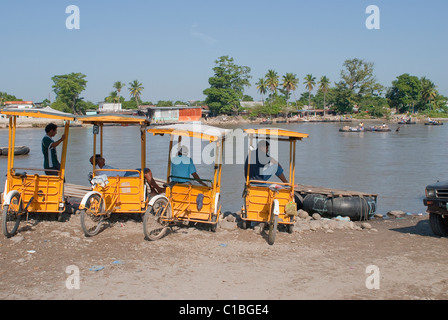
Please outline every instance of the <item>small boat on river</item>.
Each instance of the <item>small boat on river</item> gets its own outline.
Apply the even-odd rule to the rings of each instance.
[[[426,122],[425,125],[441,125],[445,124],[443,122],[435,121],[429,121],[431,122]]]
[[[366,130],[362,127],[354,127],[344,126],[344,127],[339,129],[339,132],[363,132]]]

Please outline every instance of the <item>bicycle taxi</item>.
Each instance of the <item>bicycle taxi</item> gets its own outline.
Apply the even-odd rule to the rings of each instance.
[[[141,168],[146,168],[146,130],[150,123],[146,117],[126,115],[100,114],[101,115],[84,116],[77,118],[81,123],[93,125],[93,154],[91,160],[93,166],[91,179],[92,191],[88,192],[83,198],[80,204],[81,216],[81,227],[85,235],[89,237],[97,235],[101,230],[103,225],[110,216],[114,213],[129,213],[144,214],[149,204],[150,192],[150,186],[145,181],[145,170],[137,169],[101,169],[97,165],[97,155],[103,158],[105,140],[104,137],[109,125],[134,126],[139,127],[139,133],[136,138],[140,140],[140,147],[141,151],[140,158]],[[99,150],[96,148],[99,140]],[[112,138],[107,141],[111,143]]]
[[[220,198],[223,146],[225,137],[229,130],[210,126],[192,123],[194,124],[182,124],[167,126],[161,126],[148,129],[148,132],[154,135],[170,135],[168,155],[167,182],[165,185],[167,194],[156,196],[153,202],[146,212],[144,218],[144,232],[146,240],[156,240],[161,238],[165,235],[169,225],[179,222],[189,223],[190,222],[206,224],[210,225],[210,230],[215,232],[218,224],[221,210]],[[198,139],[208,144],[204,149],[210,146],[214,148],[213,168],[213,179],[195,179],[197,178],[173,176],[171,170],[172,159],[177,156],[182,145],[189,144],[189,138]],[[177,145],[173,144],[177,136]],[[188,141],[183,143],[183,138]]]
[[[65,210],[66,204],[66,200],[64,196],[64,188],[65,168],[70,121],[75,120],[74,115],[61,112],[48,107],[41,109],[31,108],[25,109],[7,108],[0,111],[0,114],[5,115],[9,118],[9,133],[7,174],[2,202],[3,212],[2,227],[4,235],[9,238],[15,235],[17,231],[22,218],[29,219],[29,213],[55,213],[62,214]],[[17,122],[17,117],[23,117],[42,118],[64,123],[64,139],[61,138],[62,146],[60,165],[60,170],[52,170],[40,168],[21,168],[15,166],[15,149]]]
[[[242,226],[243,229],[247,228],[248,224],[252,222],[257,222],[269,225],[268,242],[271,246],[275,241],[278,224],[285,225],[289,233],[291,233],[296,220],[297,206],[295,202],[294,192],[295,178],[295,164],[296,142],[304,138],[308,138],[308,134],[305,134],[277,128],[261,129],[245,129],[249,139],[249,148],[247,162],[245,188],[243,194],[244,202],[241,213],[241,217],[243,221]],[[262,152],[254,147],[254,139],[259,140],[264,139],[268,141],[276,140],[289,142],[289,179],[285,182],[277,182],[261,180],[250,180],[251,165],[255,165],[256,152]],[[267,165],[271,165],[270,161]]]

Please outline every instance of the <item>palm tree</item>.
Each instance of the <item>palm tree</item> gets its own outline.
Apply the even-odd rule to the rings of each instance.
[[[435,89],[437,88],[433,82],[423,77],[421,80],[422,86],[422,90],[421,95],[423,100],[429,102],[427,103],[431,104],[431,100],[436,98],[438,94],[437,90]]]
[[[277,88],[279,84],[279,77],[277,73],[273,70],[268,70],[268,72],[265,77],[266,77],[266,83],[272,93],[277,93]]]
[[[265,95],[268,89],[268,86],[265,78],[260,78],[258,82],[256,84],[258,92],[262,95],[263,106],[264,108],[264,93]]]
[[[129,88],[130,94],[135,100],[138,107],[139,104],[139,100],[141,93],[142,92],[144,88],[141,83],[137,80],[133,80],[135,81],[129,83]]]
[[[116,81],[113,86],[113,88],[115,88],[118,93],[118,101],[120,101],[121,91],[121,90],[125,85],[125,84],[119,81]]]
[[[287,98],[287,106],[289,103],[289,93],[292,91],[294,94],[294,98],[296,102],[295,94],[295,90],[297,89],[298,80],[296,75],[292,73],[286,73],[285,77],[284,75],[283,77],[283,81],[282,85],[283,87],[287,92],[288,93]]]
[[[117,103],[118,99],[118,95],[117,91],[112,91],[106,99],[105,98],[106,102],[108,102]]]
[[[326,98],[326,94],[328,93],[330,81],[326,76],[322,76],[319,82],[319,89],[323,92],[324,96],[324,104],[323,108],[324,112],[324,116],[325,116]]]
[[[311,91],[313,90],[315,83],[316,85],[315,80],[316,78],[311,75],[313,74],[307,74],[305,78],[304,77],[305,82],[304,83],[306,88],[308,89],[309,93],[309,107],[311,104]]]

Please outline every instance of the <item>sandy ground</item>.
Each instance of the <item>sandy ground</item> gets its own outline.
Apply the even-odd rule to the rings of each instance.
[[[413,216],[369,221],[373,229],[310,230],[290,233],[280,231],[273,246],[267,245],[266,234],[252,229],[220,228],[214,233],[197,226],[177,226],[162,239],[154,242],[144,240],[141,220],[122,216],[114,219],[106,229],[93,238],[86,238],[81,230],[79,214],[72,214],[67,222],[59,222],[50,216],[35,220],[31,226],[21,223],[18,235],[10,239],[0,236],[0,299],[44,299],[107,300],[111,299],[192,300],[325,300],[329,299],[370,300],[411,299],[448,299],[448,279],[446,275],[446,266],[448,262],[448,239],[432,235],[427,216]]]

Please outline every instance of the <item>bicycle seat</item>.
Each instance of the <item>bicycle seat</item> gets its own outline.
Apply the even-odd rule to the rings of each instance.
[[[15,171],[14,176],[22,177],[20,178],[25,178],[27,175],[27,173],[25,172],[16,172]]]

